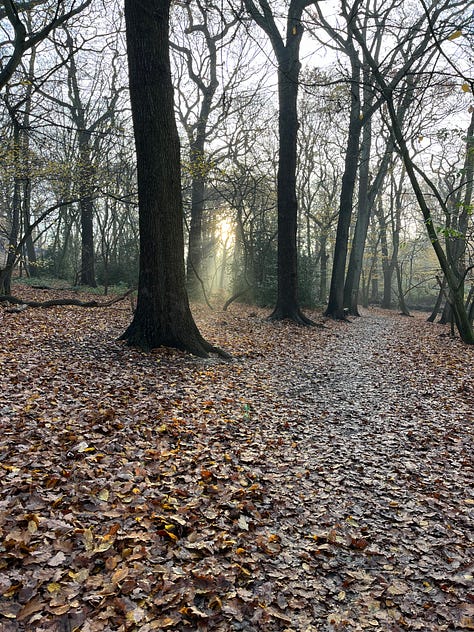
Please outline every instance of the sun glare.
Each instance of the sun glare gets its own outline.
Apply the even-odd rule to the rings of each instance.
[[[221,242],[227,246],[227,247],[231,245],[234,239],[234,227],[232,221],[228,218],[224,218],[218,222],[218,232]]]

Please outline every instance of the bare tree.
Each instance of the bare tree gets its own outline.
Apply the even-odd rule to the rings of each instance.
[[[18,66],[25,52],[34,47],[49,36],[55,29],[64,24],[72,17],[78,14],[91,4],[92,0],[70,0],[66,2],[62,0],[48,0],[22,3],[11,0],[3,0],[3,7],[0,11],[1,28],[7,37],[6,43],[2,44],[2,53],[7,59],[0,71],[0,90],[8,83]],[[21,11],[29,11],[32,9],[36,9],[31,28],[27,27],[21,16]]]
[[[428,185],[442,207],[443,200],[433,183],[427,181],[426,175],[418,167],[414,161],[405,135],[396,111],[394,96],[394,92],[403,75],[398,77],[396,83],[387,78],[383,69],[377,63],[367,46],[358,26],[353,22],[351,26],[355,38],[360,46],[364,59],[370,66],[387,108],[393,134],[424,220],[428,235],[446,280],[449,291],[449,299],[460,336],[465,343],[474,344],[474,333],[464,301],[464,279],[450,262],[436,227],[430,204],[422,186],[424,180]],[[447,1],[433,3],[430,11],[423,12],[415,27],[408,29],[408,36],[418,39],[417,52],[439,46],[439,42],[448,39],[452,34],[456,16],[459,22],[465,15],[465,2],[455,2]],[[393,52],[394,58],[398,57],[403,48],[399,42]],[[424,31],[420,31],[420,21],[430,26]],[[436,37],[432,37],[436,25],[437,32]],[[411,65],[410,62],[408,68],[404,70],[404,75]]]
[[[187,137],[189,149],[189,158],[187,166],[191,182],[189,231],[187,258],[187,280],[188,292],[194,296],[199,296],[203,271],[203,220],[206,196],[206,185],[214,160],[209,156],[210,144],[231,111],[235,87],[242,81],[242,74],[248,66],[244,58],[249,48],[248,38],[240,42],[238,31],[242,32],[239,7],[233,12],[226,11],[212,0],[197,0],[197,2],[175,7],[171,45],[176,64],[175,78],[178,117]]]
[[[296,191],[297,139],[298,122],[297,103],[299,80],[301,65],[299,57],[300,46],[303,33],[302,15],[305,8],[313,4],[315,0],[290,0],[286,17],[286,32],[284,36],[280,32],[275,15],[268,0],[244,0],[247,10],[258,25],[267,35],[271,43],[278,65],[279,133],[279,147],[277,185],[278,207],[278,285],[276,306],[269,318],[275,320],[290,319],[300,324],[311,325],[312,321],[301,312],[298,299],[297,238],[298,209]]]

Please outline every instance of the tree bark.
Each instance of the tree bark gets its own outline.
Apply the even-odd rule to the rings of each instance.
[[[365,123],[363,133],[359,174],[358,209],[357,218],[344,288],[344,306],[348,308],[351,315],[360,316],[358,309],[358,299],[360,279],[362,269],[364,253],[370,217],[371,208],[369,204],[368,194],[369,180],[369,170],[371,150],[371,136],[372,132],[371,119],[369,118]]]
[[[81,224],[81,259],[80,284],[92,287],[96,287],[94,242],[94,230],[93,226],[94,210],[93,193],[92,186],[94,175],[94,170],[91,159],[90,138],[88,131],[79,130],[79,188]]]
[[[296,141],[298,125],[297,106],[298,79],[300,65],[298,59],[287,53],[286,63],[281,59],[278,74],[279,96],[279,133],[280,143],[277,181],[278,195],[278,283],[276,306],[270,316],[271,320],[291,319],[301,324],[310,324],[310,322],[299,309],[297,293],[298,289],[297,250],[297,225],[298,209],[296,193],[296,167],[297,145]]]
[[[171,0],[150,0],[146,5],[132,0],[125,0],[125,12],[131,101],[137,159],[140,242],[140,264],[137,306],[133,320],[122,336],[129,344],[146,350],[162,346],[172,346],[205,358],[211,350],[229,357],[203,339],[192,317],[185,286],[183,215],[180,170],[180,146],[174,114],[173,91],[171,78],[169,44],[169,15]]]
[[[257,23],[269,37],[278,63],[279,127],[279,147],[277,185],[278,227],[277,282],[277,299],[275,307],[268,319],[273,320],[289,319],[299,324],[310,325],[314,323],[300,311],[298,299],[297,244],[297,231],[298,209],[296,191],[297,140],[298,123],[297,102],[300,69],[299,52],[303,29],[301,18],[304,8],[312,4],[312,0],[291,0],[288,10],[286,29],[286,41],[284,42],[276,24],[270,5],[267,0],[259,0],[261,13],[252,0],[244,0],[246,7]]]
[[[339,214],[334,252],[334,258],[328,302],[325,315],[337,319],[345,319],[344,304],[344,283],[346,267],[349,234],[352,212],[354,190],[358,167],[360,134],[361,130],[360,109],[360,66],[355,53],[351,58],[352,69],[351,74],[351,101],[350,116],[344,172],[342,180],[339,209]]]

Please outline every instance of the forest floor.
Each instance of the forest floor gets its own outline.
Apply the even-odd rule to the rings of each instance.
[[[205,337],[232,353],[234,360],[201,359],[163,348],[146,355],[116,340],[132,317],[126,302],[107,308],[62,307],[10,313],[0,306],[0,631],[197,631],[330,632],[335,631],[474,630],[474,482],[473,459],[474,401],[474,349],[450,338],[447,328],[425,322],[426,314],[410,318],[379,310],[367,310],[351,323],[325,321],[325,329],[266,322],[267,311],[233,304],[226,313],[195,308],[196,319]],[[66,294],[17,288],[18,296],[50,298]],[[321,314],[308,313],[321,323]]]

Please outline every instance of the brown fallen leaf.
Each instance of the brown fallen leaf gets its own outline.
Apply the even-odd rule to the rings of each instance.
[[[64,563],[66,559],[66,555],[61,551],[59,551],[48,561],[48,565],[51,566],[55,567],[60,566]]]
[[[35,597],[24,605],[22,609],[17,613],[16,618],[17,620],[21,621],[27,618],[33,614],[37,612],[42,610],[48,606],[43,600],[38,597]]]
[[[113,584],[117,584],[124,580],[128,575],[129,573],[129,569],[128,567],[124,567],[115,571],[112,576],[112,582]]]

